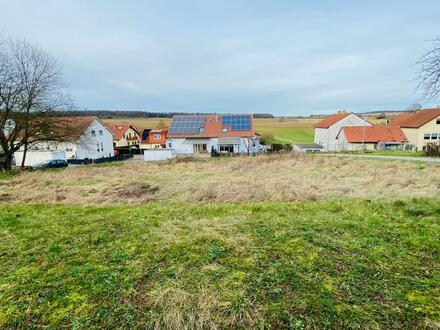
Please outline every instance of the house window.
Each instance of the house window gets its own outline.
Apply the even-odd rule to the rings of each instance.
[[[103,151],[103,143],[101,141],[101,151]]]
[[[436,133],[432,133],[431,136],[431,140],[436,140],[438,138],[438,134]]]
[[[99,130],[99,135],[103,135],[103,130]]]
[[[256,146],[256,142],[254,141],[252,141],[252,148],[255,148]]]
[[[97,144],[97,150],[99,153],[100,150],[100,146],[98,142]]]
[[[439,116],[436,120],[436,124],[440,125],[440,118]]]
[[[169,148],[171,148],[171,142],[169,142],[168,145]]]
[[[199,129],[199,133],[204,133],[205,131],[206,130],[202,127],[200,128]]]
[[[96,131],[95,133],[95,130],[91,130],[91,134],[94,135],[95,135]]]
[[[223,128],[222,130],[224,133],[228,132],[228,129],[227,128]]]
[[[233,145],[220,145],[219,148],[221,153],[232,153],[234,152],[234,148]]]
[[[154,139],[159,140],[160,140],[160,136],[161,138],[160,134],[155,134],[154,137]]]
[[[206,153],[207,151],[207,144],[195,144],[194,143],[193,148],[194,153]]]
[[[426,134],[424,134],[424,140],[429,140],[430,138],[430,134],[428,133]]]

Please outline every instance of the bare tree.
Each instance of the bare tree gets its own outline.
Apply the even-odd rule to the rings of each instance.
[[[45,141],[69,141],[71,133],[67,127],[59,128],[55,120],[51,120],[56,110],[64,109],[70,105],[69,99],[64,91],[60,68],[54,58],[44,50],[24,40],[12,40],[0,39],[0,146],[3,150],[5,160],[3,166],[3,170],[11,170],[13,153],[20,149],[24,149],[22,167],[24,164],[27,150],[30,144]]]
[[[435,99],[440,96],[440,36],[433,40],[433,44],[431,49],[427,50],[423,56],[415,63],[418,69],[417,73],[418,83],[417,89],[422,91],[425,97],[429,99]]]

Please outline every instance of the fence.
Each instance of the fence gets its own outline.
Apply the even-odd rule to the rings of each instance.
[[[432,143],[428,143],[425,150],[425,154],[428,156],[440,157],[440,144]]]
[[[91,164],[99,164],[107,162],[117,161],[121,161],[133,158],[133,155],[127,154],[119,154],[119,155],[111,157],[107,157],[96,159],[67,159],[68,164],[82,165]]]

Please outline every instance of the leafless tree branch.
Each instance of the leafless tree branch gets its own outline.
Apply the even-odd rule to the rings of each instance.
[[[72,102],[65,91],[64,84],[61,77],[61,70],[55,58],[44,50],[24,40],[14,40],[0,38],[0,146],[3,151],[5,159],[3,170],[11,169],[12,154],[24,146],[24,155],[28,147],[33,143],[44,141],[69,141],[76,133],[76,127],[71,127],[67,122],[62,130],[57,127],[57,121],[52,119],[57,111],[69,108]]]
[[[430,100],[437,99],[440,95],[440,37],[438,37],[433,40],[433,44],[432,48],[427,50],[423,56],[416,62],[417,70],[417,78],[418,82],[417,89],[422,92],[424,97]]]

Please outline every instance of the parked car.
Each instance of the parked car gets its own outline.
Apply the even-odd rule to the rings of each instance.
[[[47,160],[32,166],[32,169],[36,169],[55,168],[63,168],[68,166],[68,164],[66,160],[62,160],[58,159],[59,160]]]

